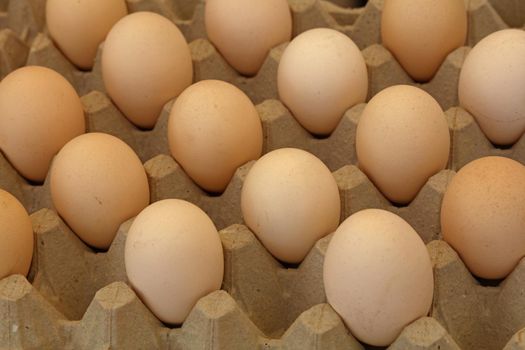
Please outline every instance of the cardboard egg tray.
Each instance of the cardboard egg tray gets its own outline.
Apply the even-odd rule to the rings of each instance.
[[[43,65],[58,71],[75,86],[84,106],[88,131],[100,131],[118,136],[132,147],[143,161],[149,179],[152,202],[167,198],[181,198],[197,204],[210,215],[219,230],[225,254],[225,272],[222,289],[201,298],[183,325],[174,328],[162,324],[140,301],[127,283],[123,257],[126,236],[133,219],[122,224],[109,250],[105,252],[91,250],[75,235],[54,211],[47,180],[41,185],[30,184],[19,175],[0,153],[0,186],[19,198],[30,213],[35,234],[35,252],[28,278],[16,274],[0,281],[0,349],[373,349],[356,341],[326,301],[322,280],[323,258],[331,236],[320,239],[299,266],[283,265],[270,255],[243,222],[240,206],[240,193],[244,179],[253,162],[240,166],[222,196],[211,196],[196,186],[169,154],[166,135],[167,120],[173,100],[167,103],[154,129],[147,131],[136,129],[120,112],[105,93],[100,71],[100,51],[92,72],[78,71],[57,49],[46,33],[44,9],[46,0],[0,0],[0,78],[22,65]],[[189,41],[194,64],[194,81],[220,78],[241,88],[255,103],[261,119],[264,135],[264,153],[283,147],[297,147],[315,154],[331,169],[340,189],[343,219],[364,208],[382,208],[398,214],[411,224],[426,243],[434,266],[435,286],[434,301],[430,314],[409,324],[389,349],[525,349],[525,260],[503,282],[479,281],[472,276],[454,251],[441,239],[439,213],[443,194],[456,171],[471,160],[488,155],[503,155],[525,163],[525,142],[523,137],[511,148],[497,149],[487,140],[470,114],[458,106],[457,85],[460,69],[470,47],[462,47],[450,53],[434,78],[426,84],[415,84],[380,41],[381,0],[362,1],[354,0],[289,0],[294,22],[294,35],[314,27],[330,27],[348,34],[362,50],[369,70],[369,98],[386,87],[397,84],[409,84],[421,87],[434,96],[444,109],[451,135],[451,152],[448,168],[431,177],[411,204],[402,208],[392,205],[358,167],[355,150],[355,130],[365,104],[356,105],[346,112],[336,130],[327,138],[316,138],[303,129],[278,99],[276,77],[278,63],[286,44],[273,48],[256,77],[241,77],[226,62],[205,37],[203,0],[127,0],[129,11],[149,10],[162,14],[175,22]],[[469,10],[468,46],[472,46],[489,33],[508,27],[522,27],[525,23],[525,2],[521,0],[465,0]]]

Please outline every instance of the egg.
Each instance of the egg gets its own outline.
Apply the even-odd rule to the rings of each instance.
[[[366,66],[363,56],[358,48],[349,37],[335,30],[323,28],[317,28],[306,31],[294,38],[286,48],[280,60],[277,77],[278,93],[280,98],[300,124],[311,133],[319,135],[328,135],[336,128],[346,110],[355,105],[365,101],[368,90],[368,75]]]
[[[123,222],[137,215],[149,202],[149,186],[145,171],[139,158],[129,146],[119,139],[111,135],[100,133],[87,133],[73,139],[64,146],[54,159],[50,175],[50,190],[53,203],[58,213],[75,233],[87,244],[95,248],[106,249],[110,246],[119,227]]]
[[[102,53],[102,75],[105,87],[109,95],[117,106],[129,120],[139,127],[148,129],[154,126],[164,105],[170,100],[177,96],[192,83],[193,75],[192,60],[189,48],[185,39],[176,25],[163,16],[150,12],[136,12],[123,18],[115,24],[107,36]]]
[[[525,99],[523,93],[525,89],[525,30],[508,29],[493,33],[483,39],[470,51],[465,60],[460,74],[458,90],[460,105],[472,114],[482,130],[490,141],[498,145],[510,145],[514,143],[522,136],[525,129]]]
[[[362,342],[376,346],[388,346],[399,336],[404,327],[421,317],[426,316],[431,307],[433,295],[433,275],[431,261],[425,245],[417,233],[408,223],[398,216],[387,211],[376,209],[368,209],[357,212],[344,221],[337,229],[328,246],[325,256],[323,271],[324,286],[328,302],[341,317],[353,335]]]
[[[525,255],[525,167],[520,163],[510,159],[501,157],[485,157],[473,161],[462,167],[449,184],[444,196],[441,209],[441,224],[443,239],[455,249],[471,272],[476,276],[488,279],[499,279],[507,276]]]
[[[215,80],[203,80],[189,87],[177,98],[171,110],[168,125],[168,137],[171,154],[193,180],[205,190],[216,193],[221,192],[226,188],[237,168],[249,161],[260,158],[262,150],[263,139],[261,122],[258,113],[250,99],[238,88],[226,82]]]
[[[264,62],[271,48],[290,40],[292,35],[292,21],[291,12],[287,0],[205,0],[205,25],[208,38],[232,67],[242,74],[253,75],[257,73]]]
[[[448,161],[450,146],[450,135],[446,118],[443,111],[437,101],[425,91],[415,87],[404,85],[397,85],[383,90],[373,97],[366,106],[359,120],[356,132],[356,150],[359,166],[387,198],[391,201],[398,204],[407,204],[414,198],[430,177],[446,167]]]
[[[31,181],[42,182],[46,177],[53,156],[60,150],[63,145],[73,138],[85,132],[85,120],[82,103],[75,90],[68,81],[55,71],[47,68],[35,66],[27,66],[14,71],[4,78],[0,84],[0,148],[9,161],[20,174]]]
[[[125,265],[127,275],[132,286],[142,300],[161,321],[171,324],[182,324],[199,299],[221,287],[224,270],[224,258],[220,237],[212,221],[200,208],[186,201],[175,199],[168,199],[153,203],[141,212],[133,222],[129,230],[125,246]]]
[[[121,18],[127,14],[126,0],[79,0],[75,1],[67,0],[47,0],[46,5],[46,20],[49,34],[66,57],[77,66],[82,69],[91,69],[99,46],[104,40],[111,27]]]
[[[467,13],[464,0],[385,0],[381,18],[381,36],[383,45],[391,52],[410,76],[416,81],[425,82],[431,80],[449,53],[465,44],[467,36]]]
[[[268,251],[281,261],[289,263],[298,263],[302,261],[311,249],[317,240],[334,231],[338,227],[340,216],[340,198],[337,184],[332,174],[322,161],[313,155],[305,151],[291,148],[283,148],[268,153],[259,159],[250,170],[243,185],[241,196],[241,207],[244,220],[248,227],[252,230]]]
[[[29,270],[32,258],[34,245],[32,223],[27,212],[20,202],[12,195],[8,192],[0,189],[0,280],[10,275],[15,274],[27,275]]]

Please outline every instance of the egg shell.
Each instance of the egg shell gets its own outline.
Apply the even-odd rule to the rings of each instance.
[[[69,82],[58,73],[48,68],[35,66],[27,66],[14,71],[4,78],[0,84],[0,148],[11,163],[21,175],[32,181],[41,182],[45,179],[53,156],[71,139],[85,132],[85,120],[82,104],[78,95]]]
[[[450,135],[446,118],[440,106],[431,95],[418,88],[406,85],[397,85],[383,90],[373,97],[366,106],[360,118],[356,132],[356,153],[360,167],[388,199],[399,204],[407,204],[414,198],[429,178],[447,166],[450,148]]]
[[[163,16],[150,12],[136,12],[123,18],[115,24],[109,33],[104,44],[102,56],[102,76],[107,92],[117,106],[130,121],[142,128],[152,128],[155,124],[164,105],[170,100],[177,96],[187,87],[191,84],[193,77],[192,61],[189,48],[185,39],[176,25]]]
[[[186,201],[175,199],[168,199],[153,203],[141,212],[130,227],[125,246],[125,263],[127,275],[133,287],[142,300],[159,319],[169,324],[181,324],[199,299],[221,287],[224,271],[224,260],[221,240],[213,222],[200,208]]]
[[[53,203],[58,213],[76,234],[86,243],[96,248],[107,249],[110,245],[120,225],[125,221],[138,214],[149,202],[149,186],[145,171],[138,157],[130,147],[118,138],[107,134],[99,133],[90,133],[79,136],[67,143],[57,155],[53,162],[50,178],[50,190]]]
[[[470,51],[463,64],[459,80],[458,90],[460,105],[473,115],[482,130],[489,140],[498,145],[509,145],[514,143],[522,136],[525,129],[525,100],[523,92],[525,88],[525,31],[516,29],[509,29],[496,32],[484,38]]]
[[[307,31],[297,36],[286,48],[279,62],[277,79],[278,93],[281,100],[290,110],[299,123],[306,129],[314,134],[325,135],[329,134],[335,129],[346,110],[355,105],[365,101],[368,91],[368,78],[366,65],[363,57],[359,49],[348,36],[332,29],[322,28],[315,28]]]
[[[250,1],[240,0],[207,0],[205,4],[205,21],[206,31],[209,39],[232,67],[242,74],[253,75],[259,71],[270,49],[282,43],[290,40],[292,35],[292,19],[287,0],[254,0]]]
[[[238,88],[226,82],[215,80],[205,80],[192,85],[177,98],[171,110],[168,125],[168,138],[171,154],[184,169],[187,174],[200,186],[210,192],[222,192],[229,183],[236,169],[247,162],[259,158],[262,151],[263,138],[261,122],[258,113],[250,99]]]
[[[420,0],[415,2],[411,0],[385,0],[382,12],[381,23],[381,36],[384,47],[390,50],[409,75],[415,80],[423,82],[428,81],[434,76],[448,54],[455,49],[464,45],[467,37],[467,13],[464,0]]]
[[[0,189],[0,280],[12,274],[16,274],[27,275],[29,270],[32,258],[34,245],[32,224],[27,212],[20,202],[12,195],[8,192]]]
[[[81,69],[91,69],[99,46],[104,40],[111,27],[121,18],[127,14],[127,8],[125,0],[79,0],[75,1],[67,0],[46,0],[46,21],[50,36],[68,59]]]
[[[386,346],[392,343],[406,326],[415,320],[426,315],[431,307],[433,295],[433,275],[431,261],[425,245],[417,233],[408,223],[398,216],[387,211],[376,209],[366,209],[352,215],[339,226],[330,242],[325,255],[323,275],[325,289],[328,302],[341,317],[353,335],[365,343],[376,346]]]
[[[506,277],[525,255],[525,167],[520,163],[504,157],[485,157],[473,161],[464,166],[454,177],[447,188],[443,199],[441,211],[441,223],[443,239],[451,245],[459,254],[461,258],[474,275],[488,279],[497,279]]]
[[[247,225],[256,235],[269,252],[282,262],[295,263],[301,262],[317,240],[334,231],[339,223],[341,205],[337,183],[328,168],[315,156],[302,150],[290,148],[283,148],[268,153],[259,159],[250,170],[245,180],[241,194],[241,207],[244,219]]]

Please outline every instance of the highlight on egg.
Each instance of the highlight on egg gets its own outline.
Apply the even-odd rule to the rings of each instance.
[[[292,15],[287,0],[205,0],[205,25],[208,38],[230,65],[240,73],[248,76],[255,75],[263,64],[270,50],[274,47],[291,39],[292,35]]]
[[[271,254],[281,261],[289,263],[298,263],[302,261],[311,249],[317,240],[334,231],[339,224],[341,205],[338,186],[331,172],[321,160],[306,151],[292,148],[283,148],[269,152],[262,157],[253,165],[245,179],[241,194],[241,207],[244,221]]]
[[[102,75],[104,84],[108,94],[116,105],[130,121],[140,128],[151,129],[155,125],[164,105],[169,101],[177,96],[192,83],[193,75],[192,60],[189,47],[181,32],[173,22],[163,16],[150,12],[136,12],[123,18],[116,23],[107,36],[102,53]]]
[[[430,177],[446,167],[449,158],[450,148],[450,134],[447,121],[444,113],[437,101],[430,95],[421,89],[406,85],[397,85],[382,90],[370,100],[363,111],[358,123],[356,134],[356,150],[359,167],[388,199],[397,204],[408,204],[413,200]]]
[[[197,184],[209,192],[220,193],[224,191],[238,167],[252,160],[258,159],[262,153],[263,139],[262,127],[258,112],[249,98],[239,89],[231,84],[217,80],[205,80],[194,84],[185,90],[176,100],[171,110],[168,125],[168,138],[170,150],[174,158]]]
[[[34,243],[32,223],[30,218],[26,210],[16,197],[4,190],[0,188],[0,280],[13,274],[20,274],[26,276],[29,271],[32,259]]]
[[[427,315],[432,305],[434,283],[432,265],[426,246],[415,230],[405,220],[394,214],[380,209],[368,209],[357,212],[348,218],[339,226],[331,239],[325,254],[323,278],[327,301],[341,317],[352,334],[362,342],[375,346],[388,346],[396,339],[404,328],[414,321]]]
[[[0,84],[0,148],[13,167],[24,177],[28,180],[41,183],[46,177],[53,157],[67,142],[75,137],[84,133],[86,128],[83,108],[80,98],[71,84],[57,72],[48,68],[37,66],[26,66],[12,72],[3,79]]]
[[[221,240],[213,222],[200,208],[186,201],[175,199],[169,199],[156,202],[147,207],[135,218],[128,232],[125,247],[125,262],[126,272],[131,285],[145,304],[161,321],[171,324],[182,324],[198,300],[210,293],[221,288],[224,271],[224,260]]]
[[[464,61],[460,75],[458,89],[459,100],[462,107],[471,113],[488,139],[496,145],[510,145],[516,142],[523,134],[525,130],[525,99],[523,95],[525,88],[525,31],[517,29],[507,29],[490,34],[473,47]]]
[[[46,0],[46,22],[50,37],[54,40],[58,47],[71,62],[81,69],[92,69],[99,45],[103,42],[111,28],[116,22],[127,14],[126,0]]]
[[[431,80],[449,53],[464,45],[466,41],[468,25],[467,20],[467,12],[464,0],[385,0],[382,11],[381,22],[381,35],[383,46],[391,52],[405,70],[415,81],[424,82]]]
[[[298,122],[307,130],[313,134],[324,136],[329,135],[337,126],[346,110],[357,104],[365,102],[368,92],[368,76],[366,64],[360,50],[350,38],[344,34],[332,29],[322,28],[315,28],[302,33],[293,39],[286,48],[279,62],[277,80],[279,98],[291,112]]]
[[[125,143],[116,137],[102,133],[88,133],[73,139],[64,146],[54,159],[50,173],[50,191],[52,201],[57,212],[77,236],[90,246],[100,249],[107,249],[111,244],[121,224],[136,215],[149,204],[149,185],[145,170],[140,160],[133,150]]]
[[[477,159],[462,167],[452,179],[445,192],[441,208],[441,226],[443,238],[451,247],[455,249],[469,270],[476,276],[487,279],[499,279],[507,277],[525,255],[525,167],[520,163],[508,158],[491,156]]]

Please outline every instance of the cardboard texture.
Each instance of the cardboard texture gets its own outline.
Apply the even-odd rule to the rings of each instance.
[[[22,65],[43,65],[56,70],[69,80],[82,98],[88,130],[110,133],[121,138],[135,150],[143,162],[149,179],[152,201],[168,198],[181,198],[197,204],[210,215],[219,230],[225,254],[225,273],[222,289],[201,299],[182,326],[170,328],[160,322],[142,303],[127,283],[123,257],[126,236],[133,219],[122,224],[109,250],[105,252],[93,251],[76,236],[54,211],[47,180],[42,185],[30,184],[20,176],[5,157],[0,154],[0,186],[19,198],[30,213],[35,235],[35,252],[28,277],[14,275],[0,280],[0,349],[370,349],[354,338],[334,311],[326,302],[322,280],[323,259],[331,235],[320,239],[299,266],[284,266],[271,255],[243,223],[240,207],[240,193],[244,179],[253,162],[240,166],[223,195],[211,196],[197,186],[169,154],[166,135],[167,122],[173,101],[167,103],[155,127],[149,131],[139,130],[127,120],[106,95],[100,69],[100,48],[93,71],[78,71],[56,47],[46,33],[44,9],[46,0],[0,0],[0,78]],[[355,131],[365,104],[354,106],[345,113],[336,130],[327,138],[314,137],[301,127],[279,99],[275,80],[279,60],[287,44],[272,49],[259,73],[251,78],[241,76],[232,69],[205,37],[203,0],[127,0],[129,11],[149,10],[162,14],[175,22],[188,40],[194,64],[194,80],[219,79],[233,83],[245,92],[257,106],[264,133],[264,153],[283,147],[297,147],[311,152],[324,161],[333,173],[340,190],[342,205],[342,220],[361,209],[382,208],[398,214],[411,224],[426,243],[434,265],[435,287],[434,301],[430,315],[408,325],[389,349],[451,349],[525,349],[524,261],[499,285],[488,284],[473,277],[454,251],[441,239],[439,213],[444,191],[457,170],[470,161],[488,155],[503,155],[525,163],[525,142],[523,137],[510,149],[497,149],[488,141],[471,115],[458,106],[457,85],[460,70],[469,48],[489,33],[508,27],[522,27],[525,23],[525,6],[522,0],[465,0],[469,10],[468,45],[451,52],[433,79],[424,85],[413,82],[391,54],[381,44],[380,34],[381,0],[289,0],[294,22],[294,35],[314,27],[330,27],[348,34],[363,52],[369,71],[369,98],[386,87],[397,84],[409,84],[421,87],[434,96],[446,112],[452,141],[449,167],[429,179],[412,203],[402,208],[392,205],[358,167],[355,150]]]

